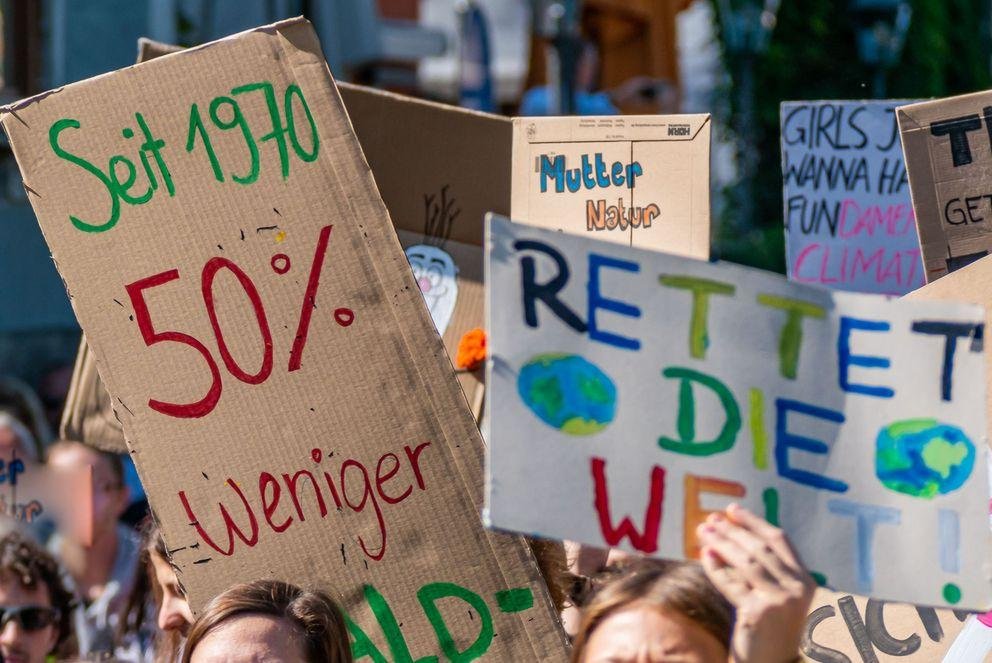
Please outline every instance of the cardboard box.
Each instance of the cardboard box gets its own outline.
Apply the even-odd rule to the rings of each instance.
[[[309,23],[296,18],[61,88],[9,106],[1,116],[42,229],[121,418],[127,441],[194,611],[235,582],[271,576],[302,584],[329,584],[350,614],[356,655],[412,656],[484,653],[496,660],[565,660],[566,650],[557,619],[529,550],[519,538],[485,532],[479,522],[483,443],[418,290]]]
[[[710,136],[710,115],[649,116],[514,118],[513,123],[512,219],[530,225],[588,235],[599,239],[705,259],[709,258],[710,237],[709,174]]]
[[[933,281],[987,254],[992,245],[992,110],[992,92],[982,92],[904,106],[896,109],[928,282]]]

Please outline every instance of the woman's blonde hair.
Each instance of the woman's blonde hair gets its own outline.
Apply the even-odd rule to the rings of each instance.
[[[343,615],[334,600],[324,592],[316,590],[305,590],[285,582],[274,580],[260,580],[235,586],[210,601],[189,632],[183,654],[183,663],[190,663],[191,656],[197,645],[213,630],[225,621],[237,616],[252,614],[270,616],[285,620],[298,630],[302,637],[305,659],[310,663],[352,663],[350,641]]]
[[[573,642],[572,663],[580,663],[585,649],[594,630],[610,615],[634,604],[643,604],[665,611],[678,613],[693,621],[713,636],[729,650],[734,620],[734,608],[710,582],[699,565],[694,563],[642,561],[632,565],[599,587],[583,609],[579,630]]]

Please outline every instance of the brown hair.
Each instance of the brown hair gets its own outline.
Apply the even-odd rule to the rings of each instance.
[[[525,537],[537,562],[539,570],[545,581],[551,598],[556,609],[559,613],[566,607],[569,589],[574,577],[568,572],[565,550],[562,543],[554,540]]]
[[[311,663],[352,663],[350,642],[343,615],[335,602],[327,593],[317,590],[304,590],[285,582],[268,579],[234,586],[210,601],[189,632],[182,659],[183,663],[190,663],[193,650],[211,631],[230,618],[250,614],[267,615],[287,620],[302,634],[305,658]]]
[[[51,606],[59,612],[59,619],[57,623],[58,636],[55,649],[60,658],[76,654],[71,612],[73,601],[72,595],[66,589],[61,579],[57,562],[49,553],[29,538],[17,531],[12,531],[0,538],[0,578],[6,582],[17,582],[27,589],[33,589],[43,584],[47,591]]]
[[[142,541],[136,577],[131,592],[122,608],[118,621],[117,635],[120,640],[130,633],[139,634],[145,625],[148,605],[154,606],[156,616],[162,603],[163,597],[152,561],[153,555],[171,565],[166,547],[154,515],[149,513],[139,525]],[[172,663],[178,659],[182,643],[182,635],[174,630],[164,631],[155,627],[152,645],[154,663]]]
[[[734,620],[734,608],[719,591],[711,584],[698,563],[643,561],[634,564],[599,588],[583,609],[581,623],[573,645],[572,663],[579,663],[593,631],[610,615],[635,603],[642,603],[661,610],[675,612],[693,621],[713,636],[729,650]]]

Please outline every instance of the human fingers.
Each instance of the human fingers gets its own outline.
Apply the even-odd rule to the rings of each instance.
[[[792,592],[800,592],[805,581],[805,572],[801,569],[795,569],[781,559],[776,550],[765,540],[750,530],[730,520],[720,518],[713,521],[712,526],[720,534],[734,543],[748,555],[748,565],[760,564],[774,580],[776,584]]]
[[[697,534],[701,544],[719,555],[726,565],[731,567],[750,585],[755,588],[769,589],[779,585],[778,581],[758,558],[754,556],[730,536],[725,521],[714,518],[701,525]]]
[[[745,508],[733,502],[726,510],[726,514],[729,519],[747,529],[759,537],[777,553],[779,558],[793,570],[805,572],[805,568],[798,554],[785,534],[780,528],[774,526]]]
[[[716,552],[712,549],[704,546],[700,553],[700,560],[705,574],[710,581],[727,599],[732,604],[736,606],[741,604],[748,594],[751,588],[743,578],[732,568],[726,565]]]

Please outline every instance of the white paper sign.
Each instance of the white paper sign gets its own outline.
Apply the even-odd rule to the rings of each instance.
[[[805,286],[765,272],[727,264],[714,264],[528,227],[491,216],[487,241],[487,299],[491,355],[487,386],[490,433],[486,519],[492,527],[675,558],[696,555],[695,527],[712,510],[736,500],[788,531],[809,568],[832,588],[890,600],[978,609],[990,606],[988,492],[986,477],[985,364],[981,348],[984,314],[980,307],[946,302],[903,301]]]
[[[784,102],[780,108],[784,211],[787,253],[787,269],[790,279],[805,283],[816,283],[838,290],[902,295],[925,284],[919,240],[894,109],[907,101],[881,101]]]

